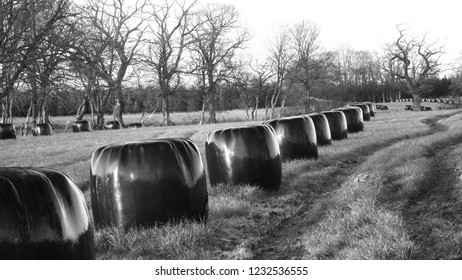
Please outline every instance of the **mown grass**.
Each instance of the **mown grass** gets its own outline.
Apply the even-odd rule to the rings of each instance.
[[[284,227],[299,217],[300,224],[298,230],[294,230],[293,225],[286,227],[298,241],[287,240],[286,248],[296,250],[299,258],[314,259],[405,259],[422,257],[422,246],[430,246],[424,242],[419,242],[420,232],[433,228],[434,241],[440,236],[442,246],[437,255],[443,258],[457,258],[460,254],[460,217],[456,212],[462,192],[460,188],[450,188],[451,201],[456,200],[456,208],[448,201],[445,210],[456,218],[443,220],[437,206],[443,199],[433,201],[432,213],[423,210],[428,203],[422,194],[429,186],[423,188],[424,174],[433,169],[434,157],[429,155],[430,147],[436,143],[446,143],[446,139],[457,139],[461,115],[449,116],[457,111],[407,112],[397,107],[390,106],[390,111],[377,113],[371,122],[366,122],[365,132],[350,134],[347,140],[334,142],[332,146],[320,147],[318,160],[296,160],[283,164],[283,177],[281,189],[275,193],[268,193],[249,185],[222,185],[209,189],[209,219],[206,225],[184,221],[178,224],[124,231],[113,227],[97,228],[95,237],[98,259],[247,259],[268,257],[261,247],[267,246],[275,234],[284,232]],[[88,203],[89,168],[91,153],[100,145],[153,138],[188,137],[195,141],[204,157],[204,142],[207,134],[214,129],[255,123],[226,123],[198,126],[153,127],[115,131],[97,131],[90,133],[60,133],[47,137],[20,137],[16,140],[0,141],[0,154],[3,166],[45,166],[57,168],[69,174],[84,191]],[[284,254],[282,245],[272,244],[278,253]],[[412,223],[412,219],[422,220],[429,217],[429,223]],[[412,201],[422,208],[412,206]]]

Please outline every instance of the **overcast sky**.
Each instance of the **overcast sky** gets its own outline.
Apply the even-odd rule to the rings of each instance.
[[[341,45],[348,44],[356,50],[375,50],[380,52],[385,43],[397,38],[396,24],[403,24],[410,28],[409,33],[416,35],[427,33],[431,41],[439,40],[440,44],[444,44],[446,53],[443,57],[445,63],[449,63],[459,56],[462,49],[462,6],[461,2],[454,0],[436,0],[432,1],[424,0],[380,0],[290,0],[209,0],[208,2],[228,3],[236,6],[240,12],[241,18],[255,34],[251,46],[257,50],[263,50],[265,41],[277,27],[284,23],[291,24],[297,21],[305,19],[315,22],[320,27],[320,39],[323,46],[327,49],[333,49]]]

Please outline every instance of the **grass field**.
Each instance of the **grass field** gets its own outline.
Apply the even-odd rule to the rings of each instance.
[[[320,147],[318,160],[296,160],[283,164],[283,179],[280,192],[268,193],[249,185],[209,187],[210,216],[206,226],[188,222],[160,227],[123,231],[112,227],[96,229],[97,259],[458,259],[462,258],[462,183],[460,178],[462,171],[462,110],[438,110],[423,112],[404,111],[405,103],[390,103],[388,111],[378,111],[377,116],[365,124],[364,132],[349,135],[348,139],[334,142],[332,146]],[[84,192],[89,206],[89,172],[91,154],[99,145],[154,138],[187,137],[196,142],[204,159],[204,144],[207,134],[215,129],[261,122],[227,123],[165,127],[153,127],[84,133],[62,133],[62,126],[69,118],[55,118],[58,128],[53,136],[39,137],[26,136],[13,140],[0,141],[1,166],[45,166],[58,169],[70,175]],[[245,119],[244,112],[232,112],[233,116]],[[422,105],[436,108],[436,104],[428,103]],[[126,117],[135,121],[138,116]]]

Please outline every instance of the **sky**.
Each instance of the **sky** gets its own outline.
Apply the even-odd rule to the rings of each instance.
[[[301,20],[309,20],[317,24],[320,30],[320,42],[325,49],[332,50],[342,46],[347,45],[356,50],[375,51],[381,53],[385,44],[397,39],[398,33],[396,25],[407,26],[409,34],[414,36],[426,34],[429,41],[434,42],[438,41],[437,45],[444,45],[444,53],[440,61],[446,65],[455,62],[462,54],[462,2],[458,0],[353,0],[198,0],[202,3],[211,2],[233,4],[240,13],[241,20],[253,34],[253,38],[249,43],[250,50],[257,56],[263,56],[269,40],[283,23],[290,25]],[[78,3],[86,2],[83,0],[73,0]],[[125,0],[129,3],[137,0]]]
[[[396,25],[401,24],[409,29],[409,35],[421,35],[426,34],[429,41],[433,42],[438,41],[438,45],[444,45],[445,53],[442,57],[442,63],[447,64],[453,62],[459,57],[462,50],[462,5],[454,0],[419,0],[383,0],[379,1],[373,0],[268,0],[209,0],[213,2],[233,4],[240,12],[241,19],[255,35],[249,46],[257,53],[264,51],[265,44],[277,28],[284,23],[290,25],[301,20],[309,20],[316,23],[320,30],[320,37],[321,45],[326,49],[331,50],[343,45],[348,45],[357,50],[364,50],[381,52],[385,44],[396,39],[398,35]]]

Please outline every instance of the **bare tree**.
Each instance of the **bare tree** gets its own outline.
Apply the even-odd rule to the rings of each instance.
[[[185,49],[192,41],[190,34],[195,30],[191,22],[192,10],[197,3],[197,1],[187,4],[184,2],[164,0],[161,4],[150,2],[150,11],[148,12],[150,21],[149,27],[151,36],[147,41],[147,53],[141,61],[156,73],[158,83],[160,90],[160,97],[162,101],[163,124],[168,126],[173,124],[170,118],[170,111],[169,106],[170,98],[176,91],[181,82],[180,73],[183,72],[181,63]]]
[[[102,56],[90,58],[97,63],[96,74],[106,82],[110,93],[114,98],[113,115],[114,119],[120,122],[125,127],[122,116],[124,109],[124,101],[122,95],[122,84],[126,76],[129,66],[134,63],[135,57],[138,53],[144,30],[142,27],[144,20],[142,14],[145,3],[137,1],[134,6],[130,6],[126,5],[125,0],[116,0],[112,1],[100,0],[87,0],[86,5],[80,7],[83,20],[88,20],[91,24],[98,32],[98,39],[108,46]]]
[[[60,21],[70,16],[69,10],[70,0],[48,1],[26,0],[22,1],[8,0],[1,0],[0,5],[0,96],[2,100],[2,122],[12,121],[11,108],[11,94],[16,84],[25,70],[38,58],[41,53],[38,50],[46,38]]]
[[[405,34],[407,30],[397,25],[399,35],[396,41],[387,45],[385,51],[385,56],[391,64],[396,62],[400,67],[397,69],[392,67],[382,68],[386,71],[390,71],[389,73],[394,76],[405,81],[409,91],[413,97],[413,105],[415,111],[420,111],[421,103],[422,85],[430,78],[434,77],[439,73],[441,65],[439,60],[443,52],[443,46],[437,46],[438,42],[428,43],[425,34],[421,38],[413,37],[410,38]]]
[[[268,60],[270,64],[273,74],[276,78],[274,88],[271,94],[266,96],[265,105],[265,119],[268,119],[268,110],[271,105],[271,119],[275,118],[275,106],[277,105],[279,98],[282,93],[284,83],[288,69],[293,60],[293,55],[290,48],[291,40],[289,30],[287,26],[283,26],[273,35],[275,36],[271,39],[267,49],[268,51]]]
[[[265,86],[270,78],[275,74],[271,72],[271,68],[268,60],[261,62],[257,60],[253,60],[250,64],[250,69],[252,70],[253,76],[251,80],[251,86],[250,93],[253,100],[253,106],[251,114],[253,120],[257,119],[257,115],[260,99],[263,95],[265,91]]]
[[[224,81],[232,76],[233,71],[236,66],[235,59],[237,51],[245,47],[245,43],[250,39],[250,35],[248,31],[240,27],[239,16],[238,12],[234,6],[229,5],[209,4],[197,13],[195,20],[195,24],[196,28],[192,34],[194,41],[191,48],[193,52],[193,62],[195,66],[194,73],[198,79],[199,87],[202,94],[202,113],[200,123],[204,123],[204,114],[207,104],[209,108],[210,122],[214,123],[217,121],[216,116],[217,88],[220,82]]]
[[[37,59],[31,63],[27,71],[29,84],[31,85],[30,96],[30,104],[27,117],[27,123],[31,118],[33,123],[37,122],[42,123],[50,123],[48,111],[48,105],[50,97],[66,78],[66,70],[64,64],[68,59],[68,51],[70,44],[71,36],[69,36],[69,22],[63,20],[56,24],[55,28],[47,34],[37,50]]]
[[[75,118],[79,120],[83,119],[85,112],[90,108],[92,114],[93,124],[93,128],[102,130],[105,122],[104,115],[105,111],[104,109],[107,105],[110,95],[107,85],[104,84],[99,74],[101,64],[100,59],[112,59],[113,52],[109,50],[109,45],[104,39],[104,35],[94,29],[91,23],[86,21],[77,19],[76,23],[72,31],[71,36],[74,40],[71,44],[72,46],[68,63],[71,70],[75,75],[75,80],[78,86],[84,88],[84,94],[82,102],[77,111]]]
[[[319,29],[316,24],[308,21],[302,21],[295,24],[290,31],[292,44],[295,57],[294,58],[294,64],[290,73],[290,78],[293,83],[298,83],[302,84],[305,90],[305,105],[308,112],[310,108],[311,90],[314,82],[324,77],[330,68],[333,58],[332,52],[322,52],[319,42]]]

